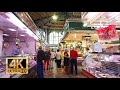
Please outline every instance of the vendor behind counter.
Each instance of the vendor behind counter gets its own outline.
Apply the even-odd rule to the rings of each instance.
[[[12,56],[21,54],[20,48],[21,48],[17,43],[16,46],[12,51]]]

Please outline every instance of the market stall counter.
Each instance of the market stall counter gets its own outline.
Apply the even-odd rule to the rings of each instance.
[[[36,78],[37,76],[36,76],[36,64],[37,64],[36,61],[33,59],[28,58],[28,74],[6,74],[6,56],[2,56],[2,57],[0,57],[0,78]],[[7,57],[18,57],[18,56],[7,56]],[[22,56],[22,57],[26,57],[26,56]],[[19,57],[21,57],[20,55]],[[28,57],[28,56],[27,56]]]
[[[83,63],[83,68],[82,72],[87,76],[90,78],[120,78],[120,53],[99,53],[93,52],[91,56],[85,60],[84,65]]]
[[[83,63],[84,59],[83,57],[78,57],[77,60],[77,64],[80,66],[82,66],[82,61]]]

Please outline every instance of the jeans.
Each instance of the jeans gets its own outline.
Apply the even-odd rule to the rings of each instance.
[[[41,62],[37,62],[37,74],[38,78],[43,78],[43,63]]]
[[[71,59],[71,74],[73,74],[73,71],[75,65],[75,72],[77,75],[77,59]]]

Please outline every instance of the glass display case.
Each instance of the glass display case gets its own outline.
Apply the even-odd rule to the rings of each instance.
[[[37,65],[36,60],[32,57],[34,56],[29,55],[25,54],[27,55],[23,55],[11,56],[1,56],[0,59],[0,78],[32,78],[37,76],[35,76],[36,74],[36,63]],[[6,57],[28,57],[28,74],[6,74]]]
[[[86,58],[82,64],[83,66],[83,73],[87,75],[89,78],[89,76],[92,77],[90,76],[97,78],[120,78],[120,53],[97,53],[93,52],[92,54],[91,52],[91,55],[87,57]]]

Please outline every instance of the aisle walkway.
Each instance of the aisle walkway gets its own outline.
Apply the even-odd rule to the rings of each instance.
[[[81,66],[78,66],[78,74],[77,75],[71,74],[67,74],[65,73],[63,68],[56,68],[56,63],[54,61],[54,68],[50,70],[45,71],[44,74],[44,78],[87,78],[81,71]]]

